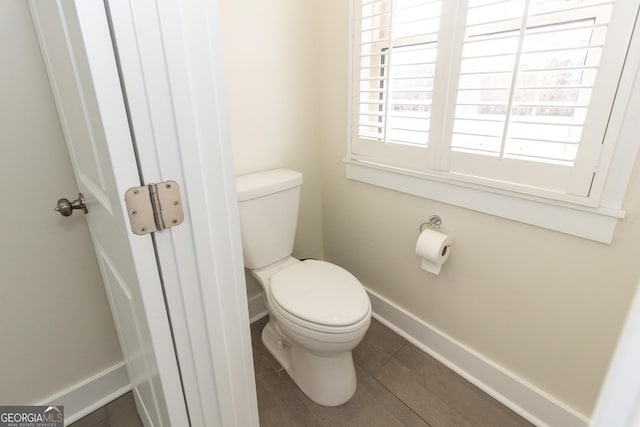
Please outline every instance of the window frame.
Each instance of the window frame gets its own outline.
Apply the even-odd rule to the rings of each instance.
[[[349,92],[349,118],[348,153],[345,159],[347,178],[406,193],[514,220],[605,243],[611,243],[617,221],[626,215],[621,206],[640,145],[640,139],[633,136],[633,117],[640,117],[640,31],[636,30],[632,36],[611,113],[601,152],[597,155],[600,166],[609,172],[596,174],[592,184],[592,194],[599,194],[598,198],[573,197],[560,194],[556,197],[548,192],[521,192],[499,182],[457,176],[447,171],[427,168],[434,164],[434,159],[424,156],[416,162],[418,166],[380,162],[371,156],[354,153],[351,148],[354,131],[354,88],[359,82],[355,71],[359,69],[358,59],[353,56],[353,42],[349,48],[349,72],[351,85]],[[355,0],[350,2],[351,20],[350,37],[355,37]],[[637,15],[635,21],[637,27],[638,21]]]

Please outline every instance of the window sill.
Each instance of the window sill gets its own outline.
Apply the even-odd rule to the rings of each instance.
[[[492,189],[479,186],[447,181],[422,174],[354,159],[345,159],[346,167],[346,177],[350,179],[413,195],[493,215],[560,232],[608,244],[612,241],[618,219],[624,218],[625,214],[621,209],[603,207],[595,208],[550,200],[529,197],[518,193]]]

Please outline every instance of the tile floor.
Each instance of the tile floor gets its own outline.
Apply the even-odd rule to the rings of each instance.
[[[260,422],[261,427],[343,427],[389,427],[396,426],[419,427],[481,426],[494,427],[515,427],[532,425],[377,321],[373,320],[365,337],[353,353],[358,379],[358,388],[353,398],[341,406],[330,408],[317,405],[304,395],[265,348],[260,337],[261,331],[268,318],[264,318],[251,325],[253,352]],[[115,401],[74,423],[69,427],[142,427],[130,392]]]
[[[69,427],[144,427],[138,416],[132,393],[129,392],[90,414],[71,424]]]
[[[267,319],[255,322],[251,327],[260,421],[261,427],[308,426],[325,426],[329,427],[346,426],[360,427],[421,426],[478,426],[505,427],[532,426],[528,422],[434,359],[374,319],[365,337],[353,353],[358,379],[358,389],[350,401],[338,407],[328,408],[315,404],[302,393],[261,343],[260,333]]]

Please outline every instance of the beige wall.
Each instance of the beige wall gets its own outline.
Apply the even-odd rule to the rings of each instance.
[[[433,326],[587,416],[591,413],[640,272],[637,256],[640,251],[640,170],[637,166],[624,205],[628,217],[619,223],[613,244],[606,245],[345,179],[344,165],[340,162],[346,153],[347,117],[347,49],[348,1],[331,0],[323,3],[323,75],[325,79],[322,128],[324,156],[324,246],[326,258],[349,269],[367,286]],[[421,270],[413,252],[419,227],[432,214],[439,214],[454,236],[454,249],[440,276],[433,276]]]
[[[322,258],[322,175],[320,133],[321,127],[319,98],[322,91],[318,49],[320,37],[317,15],[321,3],[293,0],[221,0],[221,9],[224,56],[230,112],[230,123],[237,175],[284,167],[300,171],[304,176],[299,220],[294,256]],[[249,296],[255,295],[260,288],[249,274]]]
[[[32,404],[87,378],[123,360],[119,346],[86,223],[82,215],[75,214],[67,220],[52,211],[59,197],[73,197],[78,192],[27,6],[25,0],[3,0],[0,4],[0,40],[4,40],[0,55],[0,175],[3,186],[3,204],[0,225],[0,351],[0,404]]]

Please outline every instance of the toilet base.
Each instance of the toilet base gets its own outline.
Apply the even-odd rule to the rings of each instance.
[[[278,328],[274,320],[270,317],[268,322],[263,329],[261,334],[263,343],[267,349],[283,368],[288,372],[291,366],[290,345],[286,343],[283,337],[276,329]]]
[[[266,348],[283,367],[292,379],[311,400],[323,406],[338,406],[348,401],[356,391],[357,381],[351,351],[326,354],[318,354],[312,353],[298,345],[293,344],[278,331],[279,325],[271,318],[262,331],[262,339]]]

